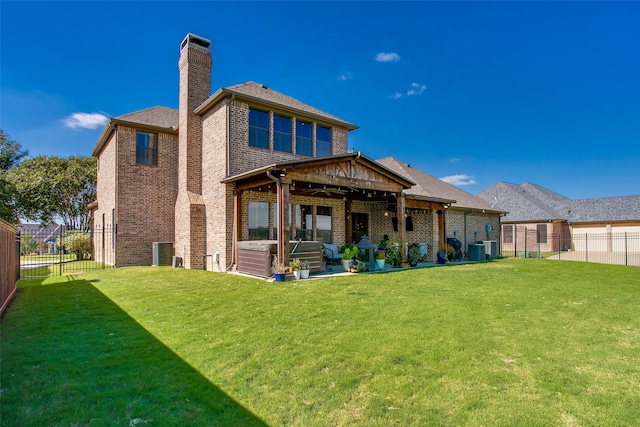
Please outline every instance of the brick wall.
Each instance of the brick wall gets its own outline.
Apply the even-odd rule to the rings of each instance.
[[[306,122],[314,122],[312,119],[292,116],[292,147],[293,153],[282,152],[273,150],[273,131],[270,132],[270,149],[258,148],[249,146],[249,113],[250,105],[236,100],[231,104],[231,154],[229,175],[233,175],[270,164],[285,161],[299,159],[308,159],[309,157],[295,154],[295,120],[299,119]],[[332,127],[332,154],[343,154],[347,153],[348,130],[323,123],[317,123],[325,126]],[[272,130],[273,114],[271,111],[269,117]],[[313,137],[315,142],[315,125],[313,131]],[[264,106],[259,109],[264,110]]]
[[[136,128],[117,126],[117,168],[118,174],[117,185],[116,222],[117,226],[115,263],[119,266],[124,265],[152,265],[152,242],[172,242],[174,237],[174,209],[177,193],[177,135],[158,133],[158,166],[136,164]],[[110,223],[110,213],[106,213],[105,218]]]
[[[458,210],[451,208],[446,211],[446,237],[454,237],[454,231],[456,231],[456,238],[462,242],[462,251],[467,252],[468,248],[468,244],[472,244],[476,240],[487,240],[486,235],[486,226],[488,223],[492,227],[490,240],[501,241],[501,232],[499,215],[494,214],[484,213],[477,211],[465,214],[465,210]]]
[[[97,164],[97,197],[98,207],[93,213],[93,224],[94,228],[101,228],[113,225],[113,213],[116,207],[116,133],[114,132],[109,140],[105,145],[99,156]],[[115,262],[115,251],[113,241],[114,236],[112,232],[105,241],[104,252],[102,249],[102,237],[98,234],[94,234],[94,240],[93,244],[96,249],[94,255],[94,259],[99,262]]]

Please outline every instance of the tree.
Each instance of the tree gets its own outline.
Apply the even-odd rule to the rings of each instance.
[[[25,232],[20,234],[20,247],[21,253],[25,254],[29,254],[35,252],[38,248],[38,244],[30,233]]]
[[[22,159],[28,155],[28,151],[22,149],[22,147],[0,128],[0,218],[12,223],[17,223],[18,219],[16,205],[16,189],[7,178],[8,171],[18,165]]]
[[[62,158],[54,156],[38,156],[27,160],[12,169],[8,175],[8,179],[16,189],[18,197],[17,202],[18,214],[25,218],[43,223],[47,223],[58,215],[67,227],[73,229],[88,230],[90,226],[91,213],[87,207],[96,197],[96,159],[91,157],[76,157]]]
[[[82,260],[89,259],[91,254],[91,235],[86,232],[74,230],[71,230],[66,232],[61,236],[56,239],[56,245],[59,249],[63,249],[68,252],[76,255],[76,260]]]

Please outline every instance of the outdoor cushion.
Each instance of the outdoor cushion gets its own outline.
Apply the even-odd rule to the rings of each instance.
[[[333,244],[323,243],[323,250],[325,258],[329,260],[341,260],[342,257],[340,253],[336,244]]]

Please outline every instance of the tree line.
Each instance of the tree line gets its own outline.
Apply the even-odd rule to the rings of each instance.
[[[55,219],[61,221],[69,229],[89,231],[91,224],[91,213],[88,206],[96,198],[96,159],[92,157],[73,156],[65,158],[54,156],[43,156],[29,157],[29,153],[0,128],[0,218],[12,223],[18,223],[21,219],[46,224]]]

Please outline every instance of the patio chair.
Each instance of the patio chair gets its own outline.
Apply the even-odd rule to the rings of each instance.
[[[342,255],[339,252],[338,248],[336,244],[323,243],[323,256],[327,264],[331,263],[331,265],[340,264],[342,259]]]

